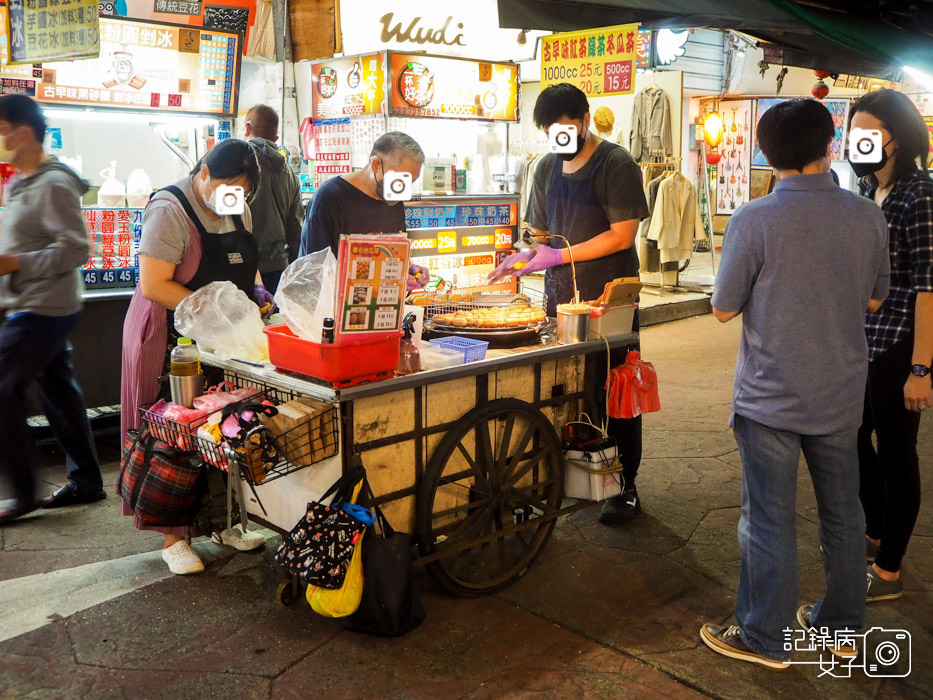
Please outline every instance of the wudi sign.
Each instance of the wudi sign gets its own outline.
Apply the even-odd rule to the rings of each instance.
[[[553,34],[542,39],[541,81],[542,88],[559,83],[570,83],[581,89],[588,97],[632,93],[634,89],[634,76],[636,57],[638,28],[636,24],[630,24],[577,32]]]

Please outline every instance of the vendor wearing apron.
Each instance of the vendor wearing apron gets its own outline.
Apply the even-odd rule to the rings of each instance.
[[[525,219],[530,224],[539,244],[534,251],[524,251],[508,257],[489,277],[494,280],[510,274],[517,277],[531,272],[545,271],[545,290],[548,297],[548,314],[554,317],[557,305],[573,301],[573,278],[567,244],[571,246],[581,302],[599,298],[607,282],[620,277],[638,277],[639,263],[634,246],[639,221],[649,215],[639,166],[625,149],[602,139],[589,131],[591,119],[588,102],[583,92],[572,85],[564,83],[548,87],[539,96],[534,109],[536,127],[547,132],[552,124],[576,126],[577,142],[573,152],[545,155],[535,170],[532,193]],[[620,461],[623,467],[623,493],[605,502],[599,517],[603,524],[616,524],[628,521],[640,511],[640,502],[635,485],[642,449],[641,416],[630,420],[608,419],[608,432],[618,443]],[[598,383],[597,404],[604,407],[603,379],[606,375],[606,356],[595,356]],[[611,367],[623,364],[629,347],[611,351]],[[632,330],[638,330],[637,310]]]
[[[174,329],[173,312],[180,302],[198,289],[214,281],[230,281],[259,304],[265,304],[270,296],[258,282],[259,246],[250,231],[252,220],[248,207],[238,216],[217,214],[217,190],[220,185],[241,186],[247,195],[260,182],[259,164],[251,147],[242,140],[224,140],[214,147],[188,177],[156,193],[143,214],[142,235],[139,251],[140,279],[124,321],[121,400],[122,431],[140,427],[138,405],[156,402],[160,395],[161,377],[167,374],[168,355],[178,336]],[[188,526],[162,528],[145,526],[136,518],[136,529],[153,529],[166,535],[162,556],[174,574],[203,572],[203,563],[186,542]],[[264,542],[260,535],[233,528],[220,533],[222,541],[241,550],[255,549]],[[124,502],[123,515],[134,515]]]

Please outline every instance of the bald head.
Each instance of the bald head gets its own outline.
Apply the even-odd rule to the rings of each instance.
[[[273,142],[277,140],[279,124],[279,117],[275,110],[268,106],[263,104],[253,106],[247,113],[246,120],[249,130],[249,136],[265,139]]]

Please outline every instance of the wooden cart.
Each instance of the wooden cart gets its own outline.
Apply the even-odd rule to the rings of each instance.
[[[587,369],[586,356],[637,342],[637,333],[562,346],[549,336],[532,346],[504,350],[490,349],[482,361],[340,390],[309,380],[278,373],[270,366],[260,367],[204,356],[203,362],[223,369],[228,378],[241,385],[257,383],[334,404],[339,418],[338,449],[332,457],[244,491],[246,509],[251,518],[279,532],[288,532],[304,514],[308,501],[316,499],[350,465],[352,455],[360,454],[376,499],[395,529],[412,533],[422,562],[439,585],[460,596],[480,596],[504,589],[520,577],[543,550],[558,517],[586,506],[590,502],[563,503],[563,460],[559,435],[565,423],[576,418],[586,400],[592,400],[597,382],[606,382]],[[282,583],[278,598],[284,602],[298,591],[296,584]]]

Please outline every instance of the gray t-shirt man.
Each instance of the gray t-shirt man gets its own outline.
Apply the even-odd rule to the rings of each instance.
[[[712,303],[718,311],[743,313],[743,329],[734,386],[733,412],[770,428],[806,435],[827,435],[857,430],[861,422],[868,360],[864,321],[870,299],[883,300],[888,295],[889,279],[888,229],[881,209],[871,201],[838,187],[829,173],[791,175],[779,181],[770,196],[744,204],[732,216],[726,230],[722,259]]]

